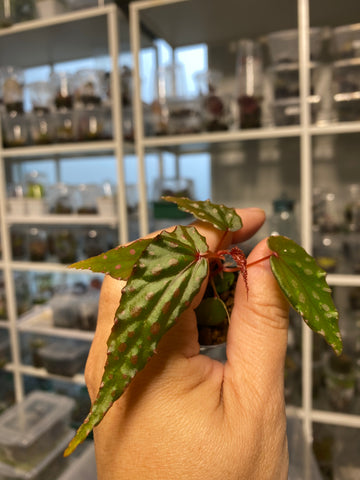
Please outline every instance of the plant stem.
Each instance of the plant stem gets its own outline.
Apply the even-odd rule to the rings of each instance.
[[[219,250],[221,245],[229,230],[225,230],[222,235],[222,236],[219,241],[216,249],[214,250],[217,251]]]
[[[271,256],[275,255],[276,257],[276,254],[274,253],[272,253],[268,255],[252,262],[247,264],[247,268],[248,268],[271,258]]]

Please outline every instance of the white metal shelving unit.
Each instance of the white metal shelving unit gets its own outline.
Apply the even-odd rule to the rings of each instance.
[[[129,40],[128,23],[123,15],[114,4],[103,5],[44,19],[25,22],[0,30],[0,65],[16,65],[23,68],[91,57],[100,53],[109,56],[111,65],[111,79],[113,140],[60,144],[53,144],[45,146],[28,146],[21,148],[0,148],[0,224],[2,255],[0,266],[4,279],[8,319],[1,322],[1,327],[9,330],[11,349],[11,362],[4,367],[13,374],[16,401],[21,401],[24,395],[23,377],[53,378],[72,383],[84,385],[84,375],[76,375],[72,378],[62,377],[50,374],[45,370],[22,364],[19,337],[21,333],[28,332],[49,335],[65,339],[69,338],[90,342],[94,332],[52,327],[46,319],[46,315],[40,313],[35,314],[37,321],[41,316],[43,321],[39,323],[28,318],[19,321],[16,305],[16,291],[14,272],[48,272],[60,274],[69,274],[65,265],[47,262],[16,261],[12,259],[11,248],[10,228],[15,225],[42,226],[84,226],[88,225],[109,226],[117,229],[120,244],[128,241],[128,219],[123,162],[125,148],[122,135],[121,90],[119,68],[120,44],[123,50],[129,50]],[[6,203],[7,181],[5,163],[26,161],[44,158],[54,158],[58,162],[67,158],[100,156],[104,154],[114,157],[117,172],[116,183],[118,188],[117,203],[117,215],[105,217],[98,215],[61,215],[51,214],[40,216],[12,216],[7,212]],[[76,275],[78,271],[72,270],[71,273]]]
[[[197,0],[146,0],[130,3],[130,30],[134,60],[136,151],[141,182],[140,198],[141,236],[149,232],[147,201],[148,196],[143,179],[145,175],[145,157],[148,150],[155,149],[181,152],[190,147],[195,151],[211,151],[212,145],[265,139],[293,137],[299,139],[300,179],[301,241],[307,251],[312,252],[313,246],[312,218],[313,164],[312,142],[315,137],[323,135],[331,136],[352,133],[360,133],[360,122],[334,123],[323,126],[311,124],[309,103],[307,99],[310,94],[310,51],[309,40],[310,18],[312,13],[315,22],[324,15],[324,22],[329,22],[331,18],[331,10],[324,2],[317,0],[297,0],[297,10],[293,13],[297,23],[292,25],[286,17],[295,2],[276,4],[276,11],[269,18],[270,25],[274,19],[274,26],[265,25],[262,19],[267,15],[256,11],[270,8],[271,2],[246,2],[241,6],[230,2],[208,3]],[[298,28],[299,48],[300,126],[282,127],[170,136],[146,137],[143,130],[140,77],[141,73],[138,58],[141,45],[140,38],[140,21],[143,21],[169,43],[173,47],[178,47],[182,29],[185,44],[220,42],[220,30],[228,20],[230,40],[248,37],[253,38],[277,30],[292,28]],[[350,414],[316,410],[313,405],[312,388],[312,335],[308,328],[304,326],[302,336],[302,398],[300,408],[288,407],[289,414],[302,418],[306,439],[312,440],[314,422],[355,427],[360,427],[360,416]],[[328,279],[331,285],[348,287],[360,285],[360,277],[355,275],[329,274]],[[355,23],[360,17],[359,10],[356,17],[344,17],[346,8],[341,7],[338,19],[335,10],[341,5],[334,5],[332,24]],[[239,11],[246,13],[247,22],[242,21]],[[232,9],[236,10],[237,14],[231,14]],[[225,41],[229,41],[225,34]]]
[[[2,251],[0,266],[5,282],[8,316],[8,321],[0,321],[0,327],[10,330],[12,361],[6,368],[13,374],[17,402],[23,398],[23,376],[59,379],[43,370],[22,364],[19,340],[20,332],[44,332],[66,338],[74,335],[74,330],[59,329],[55,332],[49,327],[32,323],[30,319],[22,323],[18,320],[14,279],[14,271],[25,271],[65,273],[65,266],[53,263],[14,261],[11,254],[10,226],[26,223],[36,225],[118,225],[119,241],[124,244],[128,239],[128,220],[122,158],[127,149],[122,140],[121,90],[118,68],[119,45],[126,44],[130,35],[134,64],[134,97],[135,149],[138,169],[140,236],[149,232],[148,196],[145,172],[145,157],[148,152],[172,151],[178,153],[211,151],[214,146],[274,139],[296,139],[299,143],[300,200],[302,244],[310,253],[313,248],[312,225],[312,194],[314,166],[312,144],[316,137],[352,134],[360,134],[360,122],[334,123],[322,127],[311,124],[308,98],[310,91],[309,27],[323,15],[325,23],[343,24],[358,21],[360,16],[357,2],[346,1],[330,7],[325,0],[276,1],[276,18],[274,18],[274,2],[246,0],[239,2],[228,0],[212,3],[205,0],[141,0],[130,3],[130,25],[125,22],[114,4],[74,12],[48,19],[25,22],[0,31],[0,64],[14,64],[25,67],[83,58],[100,52],[108,52],[112,65],[111,87],[112,97],[113,140],[87,143],[55,145],[5,149],[0,147],[0,228]],[[139,53],[143,45],[140,20],[174,46],[179,45],[179,39],[188,45],[200,42],[223,42],[224,31],[232,40],[241,37],[256,37],[267,32],[289,28],[299,28],[300,99],[301,111],[299,126],[295,126],[156,137],[147,137],[144,132]],[[117,163],[118,217],[68,215],[62,216],[48,215],[30,218],[12,217],[6,212],[6,162],[20,162],[38,158],[88,157],[104,154],[113,155]],[[312,441],[313,422],[360,428],[360,416],[314,409],[312,393],[312,336],[307,328],[302,329],[302,392],[301,407],[288,407],[288,414],[302,419],[307,440]],[[328,278],[330,285],[338,287],[360,286],[360,275],[330,274]],[[73,378],[60,378],[70,383],[83,384],[83,375],[78,375]],[[247,14],[244,21],[241,16],[226,14],[240,7]],[[92,333],[76,332],[76,337],[81,340],[91,340]]]

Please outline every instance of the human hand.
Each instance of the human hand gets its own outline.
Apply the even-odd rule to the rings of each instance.
[[[254,265],[248,269],[248,294],[242,278],[238,281],[227,341],[227,361],[224,365],[199,353],[194,308],[200,300],[200,295],[160,342],[157,351],[143,370],[138,373],[122,396],[112,407],[94,431],[98,476],[99,480],[216,480],[220,479],[231,480],[281,480],[287,478],[288,463],[285,410],[283,389],[285,356],[287,343],[288,305],[274,278],[268,260]],[[106,341],[110,333],[123,283],[106,276],[100,298],[98,323],[84,375],[93,402],[99,389],[106,357]],[[221,249],[251,237],[264,221],[263,211],[256,209],[238,210],[245,226],[236,233],[228,233]],[[196,222],[199,232],[206,237],[208,246],[212,250],[218,246],[222,233],[207,224]],[[249,256],[247,262],[251,263],[270,254],[265,241],[261,241]]]

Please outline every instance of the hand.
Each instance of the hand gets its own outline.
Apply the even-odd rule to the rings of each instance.
[[[157,351],[143,370],[139,372],[121,398],[115,403],[99,425],[94,430],[98,480],[287,480],[288,461],[283,384],[288,322],[288,306],[270,269],[269,259],[248,268],[248,293],[240,276],[236,289],[234,306],[227,338],[227,361],[224,365],[199,353],[195,315],[193,309],[200,301],[201,295],[160,342]],[[95,399],[100,383],[106,358],[106,342],[112,326],[123,283],[106,276],[101,293],[97,328],[85,370],[85,376],[91,400]],[[239,231],[227,235],[222,248],[251,237],[264,222],[264,213],[257,209],[238,210],[245,226]],[[210,249],[216,249],[222,233],[199,221],[196,225],[201,234],[206,236]],[[261,241],[250,255],[248,263],[270,254],[265,241]]]

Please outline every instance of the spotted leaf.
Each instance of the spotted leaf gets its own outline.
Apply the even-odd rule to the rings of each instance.
[[[331,291],[325,279],[326,273],[305,250],[293,241],[283,236],[271,236],[268,240],[268,246],[276,254],[271,256],[270,261],[272,270],[283,292],[294,309],[301,314],[304,320],[312,330],[324,336],[327,341],[339,356],[342,351],[342,342],[338,324],[338,313],[332,299]]]
[[[128,245],[123,246],[119,246],[99,255],[80,261],[69,266],[69,268],[84,269],[95,272],[108,274],[117,279],[127,280],[132,272],[133,267],[145,249],[152,240],[151,238],[147,239],[144,238],[133,242]]]
[[[94,426],[98,424],[112,405],[122,394],[137,372],[143,369],[155,350],[161,338],[174,324],[184,310],[188,307],[200,288],[208,273],[208,260],[202,256],[208,249],[205,239],[193,228],[178,227],[172,232],[163,232],[152,240],[141,254],[133,270],[131,277],[124,288],[111,333],[107,341],[108,353],[100,390],[88,416],[67,448],[64,455],[69,455],[87,436]]]
[[[176,203],[180,209],[193,215],[198,219],[204,221],[211,223],[217,229],[225,231],[236,231],[242,228],[242,222],[241,218],[234,209],[225,206],[212,203],[210,200],[202,201],[195,201],[182,197],[166,196],[162,198],[167,201]]]

